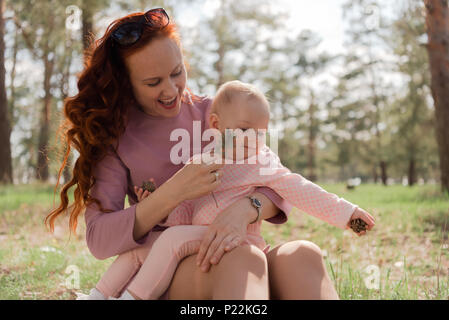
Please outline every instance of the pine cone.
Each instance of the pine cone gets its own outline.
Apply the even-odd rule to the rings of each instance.
[[[144,181],[142,184],[141,188],[145,191],[154,192],[154,191],[156,188],[153,182],[151,181]]]
[[[358,218],[350,221],[350,226],[353,230],[355,233],[359,233],[362,231],[366,231],[367,223],[362,220],[363,219]]]

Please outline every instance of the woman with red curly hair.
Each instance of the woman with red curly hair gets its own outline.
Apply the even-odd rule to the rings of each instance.
[[[197,198],[210,193],[219,186],[222,164],[173,163],[170,157],[172,149],[178,142],[171,139],[171,133],[177,129],[185,129],[191,137],[195,135],[193,121],[201,121],[201,131],[207,129],[206,115],[211,105],[211,98],[194,96],[186,87],[187,76],[180,38],[175,25],[162,8],[126,16],[113,22],[107,29],[104,36],[91,45],[86,65],[79,78],[77,95],[66,100],[64,106],[65,122],[63,127],[67,150],[58,178],[65,166],[72,147],[79,152],[73,171],[73,177],[60,191],[61,204],[47,216],[46,222],[53,231],[55,219],[69,209],[70,215],[70,230],[76,231],[78,217],[85,208],[86,240],[90,251],[98,260],[129,253],[135,262],[136,272],[145,259],[152,245],[166,227],[161,226],[171,211],[184,201]],[[248,226],[258,213],[247,198],[241,198],[222,211],[208,228],[198,253],[181,260],[169,288],[160,299],[339,299],[325,267],[320,248],[308,241],[293,241],[277,246],[266,254],[253,245],[242,245]],[[251,195],[261,202],[260,218],[273,223],[284,223],[292,206],[269,188],[260,187]],[[157,189],[138,203],[134,188],[150,178],[155,182]],[[194,143],[188,158],[202,150],[206,144],[201,141],[201,149]],[[74,204],[69,204],[68,191],[74,186]],[[124,208],[125,196],[128,196],[130,207]],[[119,296],[104,291],[105,296]]]

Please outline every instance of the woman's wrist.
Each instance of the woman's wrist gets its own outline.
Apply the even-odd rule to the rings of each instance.
[[[170,180],[168,180],[160,186],[157,190],[159,190],[160,195],[164,200],[164,202],[168,208],[174,209],[175,208],[182,202],[186,200],[185,196],[185,192],[179,192],[175,185],[172,185]]]
[[[252,200],[248,197],[245,197],[244,199],[247,203],[245,204],[249,206],[249,210],[244,211],[248,213],[244,216],[246,217],[245,222],[247,225],[255,223],[258,221],[260,221],[261,217],[257,208],[254,207],[251,203]],[[262,211],[262,208],[259,208],[260,212]]]
[[[246,213],[243,215],[245,223],[248,225],[263,220],[270,218],[276,215],[279,210],[267,196],[263,194],[258,192],[253,192],[250,196],[254,197],[259,200],[261,204],[260,214],[257,209],[253,206],[249,197],[245,197],[240,200],[245,208],[240,211]]]
[[[253,192],[251,195],[259,200],[261,204],[260,213],[259,218],[258,216],[258,221],[264,220],[276,216],[279,212],[279,208],[273,203],[271,199],[266,196],[265,194],[257,192]],[[249,223],[253,222],[254,220],[257,216],[257,209],[252,206],[249,199],[248,200],[250,204],[253,209],[249,215],[252,219]]]

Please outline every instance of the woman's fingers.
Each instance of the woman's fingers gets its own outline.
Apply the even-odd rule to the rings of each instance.
[[[234,234],[235,235],[230,235],[223,241],[225,253],[230,251],[238,245],[239,241],[239,236]]]
[[[219,236],[217,233],[217,235],[210,245],[203,260],[203,262],[201,266],[201,270],[204,272],[208,271],[210,267],[210,262],[212,258],[212,257],[217,251],[221,244],[223,240],[223,236]]]
[[[214,239],[216,235],[216,232],[214,231],[210,231],[209,232],[210,228],[204,237],[201,243],[198,254],[197,253],[197,257],[196,261],[198,267],[199,266],[201,265],[208,250],[211,243]]]
[[[221,243],[218,248],[212,256],[210,260],[210,263],[213,264],[218,264],[225,252],[230,251],[232,241],[235,236],[236,235],[230,235],[226,236]]]
[[[217,264],[218,264],[225,252],[224,248],[224,244],[222,243],[215,252],[212,256],[209,262],[214,265]]]
[[[209,181],[211,183],[215,182],[219,180],[220,180],[223,175],[223,173],[221,169],[219,169],[213,172],[208,173]],[[215,173],[215,172],[219,174],[217,176]]]
[[[212,163],[210,164],[206,164],[204,168],[205,168],[206,171],[210,172],[215,171],[219,169],[222,169],[223,168],[225,164],[224,163],[220,164]]]
[[[143,190],[144,189],[135,187],[135,192],[138,198],[138,201],[141,201]]]
[[[242,238],[238,236],[236,237],[235,237],[227,248],[224,249],[228,252],[229,251],[230,251],[238,246],[242,243]]]

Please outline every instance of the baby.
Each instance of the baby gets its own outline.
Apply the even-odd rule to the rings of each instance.
[[[122,270],[134,270],[128,266],[134,262],[121,255],[116,259],[92,291],[88,299],[114,299],[113,295],[121,295],[119,299],[127,300],[136,299],[150,300],[159,298],[169,286],[178,264],[184,258],[198,252],[200,244],[209,225],[221,211],[237,200],[248,196],[259,186],[267,186],[300,210],[323,220],[342,229],[349,228],[350,222],[355,219],[360,219],[366,223],[370,231],[374,225],[373,217],[353,204],[333,194],[327,192],[317,185],[297,174],[293,173],[282,165],[277,155],[265,145],[265,133],[268,128],[270,113],[269,103],[263,94],[253,86],[239,81],[231,81],[220,87],[213,101],[209,115],[209,127],[216,130],[214,150],[210,152],[210,160],[225,159],[221,185],[212,193],[193,200],[185,201],[172,211],[160,225],[168,227],[153,244],[144,262],[136,274],[128,274]],[[260,233],[261,220],[257,219],[247,227],[247,237],[242,245],[247,244],[255,245],[266,253],[269,248]],[[139,202],[143,200],[149,193],[135,187]],[[223,142],[219,140],[221,134],[226,136]],[[134,276],[124,292],[125,287]]]

